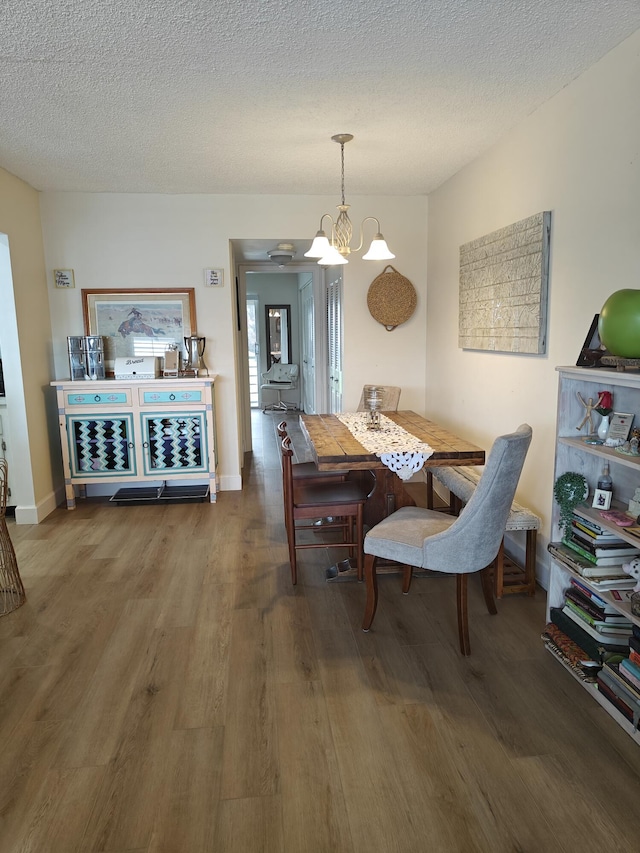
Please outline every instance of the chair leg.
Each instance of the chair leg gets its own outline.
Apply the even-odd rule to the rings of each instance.
[[[495,596],[500,599],[503,595],[504,585],[504,538],[503,536],[498,554],[494,562],[494,580]]]
[[[364,561],[364,568],[367,593],[365,611],[362,627],[363,632],[368,632],[370,628],[374,618],[377,606],[378,593],[376,567],[377,557],[366,553]]]
[[[497,614],[497,608],[495,602],[493,591],[493,587],[491,575],[491,566],[486,566],[480,573],[483,592],[487,608],[490,614],[495,615]]]
[[[467,581],[468,577],[467,573],[461,573],[456,575],[457,589],[457,608],[459,639],[461,653],[466,656],[470,654],[470,643],[468,625],[468,610],[467,587]]]
[[[363,543],[364,535],[363,512],[363,504],[359,504],[357,508],[356,521],[356,537],[355,541],[358,543],[356,556],[357,574],[357,578],[359,582],[362,582],[364,578],[363,563]]]
[[[297,585],[297,567],[296,544],[295,521],[287,503],[285,506],[285,526],[287,537],[291,575],[292,584]]]
[[[404,565],[403,569],[402,594],[408,594],[410,589],[413,573],[413,567],[409,565]]]
[[[433,475],[431,471],[427,470],[426,475],[426,497],[427,509],[432,510],[433,508]]]

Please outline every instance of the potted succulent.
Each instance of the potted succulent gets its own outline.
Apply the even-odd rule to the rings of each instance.
[[[562,538],[566,538],[570,534],[574,508],[586,499],[588,492],[588,485],[584,475],[574,472],[566,472],[558,477],[554,485],[554,497],[560,508],[559,526],[561,530]]]

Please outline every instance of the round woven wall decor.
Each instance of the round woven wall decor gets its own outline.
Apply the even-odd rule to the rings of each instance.
[[[410,281],[402,275],[391,265],[387,265],[383,271],[374,279],[369,288],[367,296],[367,304],[372,317],[384,326],[389,331],[408,320],[415,310],[417,299],[416,292]]]

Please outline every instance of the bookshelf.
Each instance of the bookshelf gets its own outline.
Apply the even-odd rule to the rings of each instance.
[[[591,397],[595,404],[600,390],[612,390],[614,411],[636,414],[635,424],[640,426],[640,373],[572,367],[559,367],[557,434],[554,481],[564,472],[571,471],[585,475],[591,493],[587,501],[589,508],[599,474],[607,460],[613,482],[613,497],[612,508],[627,512],[629,501],[640,486],[640,458],[623,454],[612,448],[585,443],[588,426],[579,431],[577,427],[586,413],[578,397],[578,392],[586,402]],[[551,552],[549,586],[547,601],[547,622],[552,608],[562,607],[566,591],[573,575],[585,584],[599,597],[636,625],[640,626],[640,619],[631,615],[629,591],[617,593],[601,589],[592,579],[583,577]],[[566,664],[554,655],[555,659],[578,681],[614,720],[640,745],[640,731],[599,692],[596,684],[584,681]],[[640,549],[640,535],[603,519],[593,510],[600,526]],[[562,538],[559,524],[560,508],[554,499],[552,519],[552,542],[559,542]],[[594,430],[598,426],[600,415],[593,413]]]

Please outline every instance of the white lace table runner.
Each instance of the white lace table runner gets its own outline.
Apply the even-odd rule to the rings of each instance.
[[[378,456],[385,465],[397,474],[402,480],[406,480],[423,467],[424,463],[435,451],[428,444],[421,441],[384,415],[380,414],[380,430],[371,430],[367,428],[367,413],[341,413],[336,416],[350,431],[360,444],[369,452]]]

